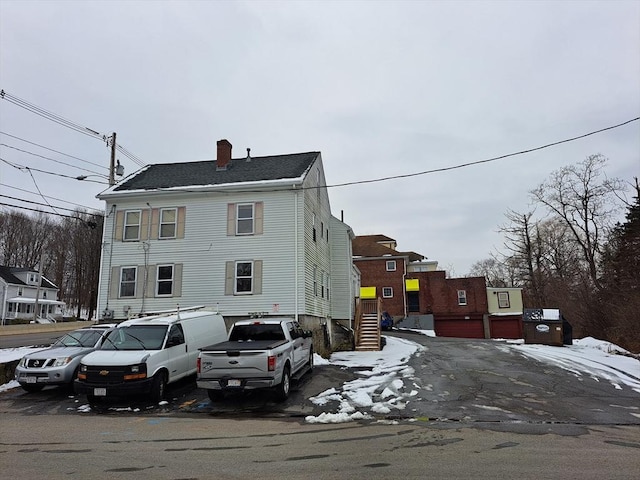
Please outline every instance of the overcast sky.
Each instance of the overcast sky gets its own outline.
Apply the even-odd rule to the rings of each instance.
[[[250,146],[252,157],[321,150],[328,185],[441,169],[528,149],[615,125],[640,115],[640,1],[426,2],[226,2],[0,1],[0,87],[12,95],[102,134],[117,132],[117,142],[147,164],[215,159],[217,139],[227,138],[233,145],[234,158],[243,157]],[[548,178],[551,172],[599,152],[609,158],[607,175],[629,181],[640,174],[640,121],[619,128],[541,151],[464,168],[375,183],[330,188],[332,214],[348,223],[357,235],[384,234],[397,240],[399,250],[419,252],[461,277],[503,243],[498,231],[507,210],[529,211],[529,191]],[[82,181],[32,170],[37,169],[70,176],[108,173],[109,150],[105,144],[27,111],[4,99],[0,105],[0,202],[51,211],[48,207],[18,202],[7,196],[43,203],[39,190],[53,206],[104,208],[95,197],[104,187],[97,175]],[[128,175],[140,167],[128,157],[118,155]],[[67,154],[62,155],[24,140]]]

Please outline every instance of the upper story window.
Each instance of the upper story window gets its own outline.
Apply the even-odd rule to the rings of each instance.
[[[330,276],[327,272],[326,279],[326,299],[329,300],[330,298]]]
[[[19,287],[18,290],[18,296],[23,296],[23,287]]]
[[[47,298],[47,292],[45,289],[42,293],[42,298],[45,299]]]
[[[316,229],[316,215],[314,212],[312,215],[312,238],[315,243],[317,238]]]
[[[317,296],[318,294],[317,273],[317,267],[315,264],[313,267],[313,292],[314,296]]]
[[[386,271],[396,271],[396,261],[394,260],[390,260],[386,261]]]
[[[160,209],[159,232],[159,238],[162,239],[176,238],[177,224],[177,208],[170,208],[166,209]]]
[[[140,238],[141,210],[135,210],[133,211],[126,211],[124,221],[124,231],[123,240],[139,240]]]
[[[507,292],[499,292],[497,293],[498,299],[498,304],[499,308],[510,308],[509,293]]]
[[[236,215],[236,235],[250,235],[254,233],[254,204],[252,203],[250,204],[237,204],[236,207],[237,208]]]
[[[174,265],[157,265],[156,288],[156,292],[157,296],[169,296],[173,294],[174,278]]]
[[[30,273],[28,277],[28,283],[31,284],[36,285],[38,280],[38,275],[35,273]]]
[[[253,261],[239,261],[235,263],[235,287],[234,294],[249,294],[253,293]]]
[[[384,287],[382,288],[383,298],[392,298],[393,296],[393,288],[391,287]]]
[[[457,291],[458,301],[458,305],[462,306],[467,305],[467,299],[466,290],[459,290]]]
[[[135,297],[136,289],[137,267],[121,267],[120,284],[120,297]]]

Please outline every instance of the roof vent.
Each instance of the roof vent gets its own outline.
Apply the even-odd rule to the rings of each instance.
[[[247,153],[246,162],[251,162],[252,158],[251,160],[250,151],[252,149],[248,148],[247,149]]]

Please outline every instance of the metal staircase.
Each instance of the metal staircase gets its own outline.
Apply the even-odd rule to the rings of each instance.
[[[381,350],[381,330],[380,326],[381,306],[381,298],[375,299],[359,299],[356,306],[355,351],[377,351]]]

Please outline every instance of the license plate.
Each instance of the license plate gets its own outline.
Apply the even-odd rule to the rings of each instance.
[[[240,387],[241,385],[241,380],[236,379],[232,379],[228,381],[227,386],[230,387]]]
[[[26,377],[26,383],[29,384],[33,384],[37,383],[37,377]]]
[[[106,396],[106,388],[94,388],[94,396]]]

